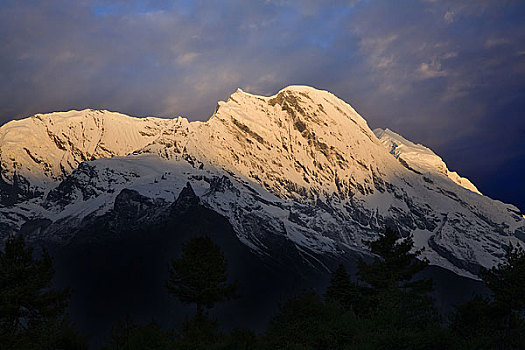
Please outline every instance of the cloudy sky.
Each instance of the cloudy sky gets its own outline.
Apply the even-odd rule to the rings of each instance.
[[[291,0],[237,1],[59,0],[52,1],[1,0],[0,8],[0,124],[36,113],[83,108],[107,109],[137,116],[151,115],[165,117],[182,115],[192,120],[206,120],[211,115],[218,100],[224,100],[238,87],[253,93],[269,95],[290,84],[304,84],[331,91],[351,104],[367,119],[371,127],[389,127],[413,141],[427,145],[444,158],[450,168],[471,179],[488,196],[518,205],[525,212],[525,45],[525,2],[500,0],[417,0],[295,1]]]

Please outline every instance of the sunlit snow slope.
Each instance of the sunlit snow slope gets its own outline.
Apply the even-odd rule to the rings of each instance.
[[[417,144],[407,140],[398,134],[388,129],[384,130],[379,128],[374,130],[375,134],[390,152],[393,155],[408,168],[414,171],[422,173],[428,173],[441,174],[447,177],[459,185],[476,193],[481,194],[474,184],[467,179],[460,176],[455,172],[450,171],[441,158],[432,151],[423,145]]]
[[[114,218],[124,200],[137,202],[135,218],[142,224],[160,219],[186,186],[191,188],[202,204],[227,217],[241,241],[258,253],[270,256],[282,239],[292,243],[305,259],[321,265],[323,256],[337,256],[367,252],[362,241],[375,237],[387,225],[394,226],[404,234],[413,234],[417,245],[425,248],[425,255],[432,263],[464,275],[474,276],[479,266],[491,266],[500,260],[507,245],[525,238],[525,221],[517,208],[483,196],[470,181],[448,170],[442,159],[426,147],[415,144],[388,130],[371,131],[366,122],[351,106],[330,93],[303,86],[291,86],[270,97],[251,95],[238,89],[227,101],[218,103],[216,111],[207,122],[189,122],[185,119],[134,118],[111,112],[86,110],[36,116],[7,124],[0,128],[0,159],[4,206],[0,211],[2,234],[22,230],[29,238],[67,240],[74,236],[75,231],[101,217]]]

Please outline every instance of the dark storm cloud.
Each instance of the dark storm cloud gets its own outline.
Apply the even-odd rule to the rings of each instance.
[[[224,99],[239,86],[253,93],[272,94],[288,84],[305,84],[329,90],[353,104],[373,127],[390,127],[408,138],[428,145],[441,155],[452,168],[473,179],[483,192],[525,208],[523,174],[524,154],[525,59],[525,4],[515,1],[339,1],[295,1],[287,0],[207,2],[201,1],[19,1],[2,1],[0,10],[0,123],[35,113],[86,107],[115,110],[134,115],[183,116],[203,120],[210,116],[218,100]]]

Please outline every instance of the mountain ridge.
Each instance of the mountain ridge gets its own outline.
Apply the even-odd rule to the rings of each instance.
[[[0,215],[4,220],[3,233],[19,231],[25,223],[46,219],[46,226],[23,231],[30,237],[71,239],[76,229],[114,208],[116,197],[126,189],[152,199],[159,208],[173,204],[188,183],[204,205],[227,218],[241,241],[259,254],[271,255],[273,237],[284,237],[307,259],[320,262],[323,255],[338,256],[355,252],[368,254],[363,241],[373,238],[386,225],[394,226],[405,235],[412,233],[417,246],[426,249],[425,256],[434,264],[473,278],[479,266],[491,266],[498,262],[510,242],[517,242],[525,239],[525,223],[517,208],[481,195],[468,180],[452,174],[441,159],[426,147],[422,160],[431,160],[430,166],[416,157],[407,157],[408,140],[392,150],[391,139],[378,138],[359,114],[352,107],[329,92],[303,86],[290,86],[271,96],[257,96],[238,90],[225,101],[219,102],[215,112],[207,122],[192,122],[180,117],[172,119],[148,118],[138,120],[118,113],[87,110],[80,123],[64,124],[67,132],[52,130],[54,136],[68,138],[63,148],[49,133],[41,132],[41,137],[50,139],[48,146],[25,151],[20,141],[17,151],[4,152],[5,125],[0,128],[2,180],[5,186],[15,187],[15,180],[34,192],[26,197],[18,192],[16,200],[0,209]],[[117,123],[104,123],[104,133],[95,121],[100,114],[108,115],[109,120],[120,118]],[[49,155],[55,166],[45,170],[52,161],[38,161],[37,156]],[[79,136],[89,141],[77,146]],[[27,163],[17,167],[17,157]]]
[[[442,159],[431,150],[423,145],[414,143],[406,139],[400,135],[387,128],[388,129],[375,128],[374,133],[393,155],[408,167],[414,171],[422,173],[434,170],[446,176],[459,185],[481,195],[483,195],[471,181],[461,176],[456,172],[450,171]]]

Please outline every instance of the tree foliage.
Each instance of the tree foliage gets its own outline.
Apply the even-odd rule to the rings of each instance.
[[[263,334],[258,337],[252,330],[236,329],[229,332],[222,330],[217,320],[209,316],[205,309],[235,296],[236,283],[228,283],[226,260],[222,251],[209,237],[194,238],[183,245],[182,255],[171,262],[167,289],[183,302],[197,305],[197,313],[184,321],[176,331],[164,331],[153,321],[143,325],[136,325],[130,316],[117,321],[104,348],[108,350],[147,350],[190,349],[194,350],[305,349],[518,349],[525,348],[525,251],[520,247],[510,246],[504,261],[490,269],[481,269],[480,275],[492,293],[491,297],[476,296],[468,302],[455,308],[447,324],[441,320],[428,293],[433,289],[431,281],[418,278],[418,274],[428,265],[428,261],[421,259],[421,250],[414,249],[412,237],[402,237],[393,229],[386,229],[377,239],[366,243],[375,257],[367,262],[359,260],[356,281],[352,279],[342,263],[335,269],[323,298],[314,290],[306,291],[283,303]],[[0,256],[0,349],[85,349],[84,341],[72,328],[65,314],[69,291],[53,289],[51,283],[54,273],[50,256],[44,249],[37,259],[21,237],[9,237]]]
[[[420,294],[428,293],[432,290],[432,280],[414,280],[414,276],[428,266],[428,260],[419,258],[423,250],[414,250],[414,244],[412,236],[401,238],[398,232],[388,226],[384,233],[379,235],[378,240],[364,242],[370,249],[372,253],[376,255],[373,262],[369,265],[361,259],[358,266],[359,270],[358,274],[359,278],[374,290],[378,292],[395,288],[399,288],[405,291]]]
[[[377,322],[389,327],[424,330],[428,327],[434,327],[438,321],[433,301],[428,295],[432,288],[432,280],[419,279],[415,276],[428,266],[428,261],[419,258],[423,250],[414,250],[412,237],[401,238],[397,231],[387,227],[384,233],[379,235],[378,240],[366,242],[375,257],[371,263],[360,260],[358,266],[358,279],[362,282],[363,296],[361,300],[362,310],[369,317],[374,317]]]
[[[192,238],[190,241],[183,245],[181,257],[172,261],[169,271],[169,279],[167,283],[168,292],[175,294],[183,303],[195,303],[197,307],[197,313],[203,313],[203,307],[212,308],[216,302],[228,300],[235,297],[236,283],[227,283],[227,262],[219,246],[214,243],[208,236]]]
[[[69,294],[68,290],[56,290],[52,288],[52,281],[54,274],[51,258],[45,249],[39,258],[35,258],[31,247],[27,246],[22,235],[8,237],[5,243],[4,250],[0,252],[0,342],[5,349],[21,349],[44,348],[69,349],[84,348],[83,340],[70,326],[65,313]]]
[[[493,294],[492,315],[492,319],[497,322],[497,328],[499,335],[499,347],[503,349],[521,348],[525,348],[525,323],[523,316],[525,309],[525,252],[521,246],[516,247],[511,244],[507,250],[505,260],[497,265],[490,269],[481,269],[480,274],[487,286]]]
[[[236,283],[228,283],[227,272],[227,262],[219,246],[218,247],[208,236],[193,238],[183,245],[181,257],[172,261],[169,271],[169,279],[167,283],[168,292],[175,294],[183,303],[194,303],[197,307],[197,312],[193,317],[187,316],[185,321],[181,326],[176,339],[176,348],[189,350],[230,349],[248,349],[255,340],[255,334],[238,330],[229,334],[221,333],[217,321],[204,312],[204,307],[209,308],[213,307],[215,303],[231,299],[236,297]]]
[[[346,311],[359,309],[359,303],[361,296],[361,292],[357,284],[351,280],[350,276],[341,262],[333,273],[331,279],[330,284],[327,289],[325,294],[325,298],[327,302],[340,305]]]
[[[105,350],[170,350],[175,349],[175,336],[173,332],[162,330],[154,320],[144,325],[136,325],[129,314],[122,318],[117,320],[113,326],[111,331],[111,335],[107,343],[102,349]]]
[[[284,303],[280,308],[278,313],[273,319],[269,325],[263,340],[263,349],[341,349],[351,345],[357,329],[357,320],[353,312],[343,312],[334,304],[325,304],[317,293],[311,290],[306,291]]]
[[[477,295],[465,303],[455,307],[455,311],[451,314],[450,329],[461,341],[462,348],[469,349],[482,349],[497,348],[497,334],[498,332],[494,316],[498,313],[494,306],[488,298]]]

